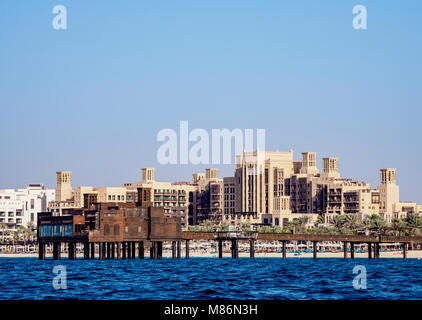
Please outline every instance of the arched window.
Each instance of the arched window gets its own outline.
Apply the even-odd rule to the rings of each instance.
[[[114,225],[114,235],[119,235],[119,229],[120,231],[119,226],[119,225]]]
[[[110,229],[108,224],[105,224],[104,227],[104,235],[109,235],[110,233]]]

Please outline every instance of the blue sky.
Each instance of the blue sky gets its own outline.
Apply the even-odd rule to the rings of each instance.
[[[180,120],[188,120],[190,128],[204,128],[210,132],[214,128],[265,128],[267,149],[285,151],[293,149],[298,160],[302,151],[318,152],[318,167],[323,156],[338,156],[341,176],[367,181],[375,188],[378,184],[380,167],[397,167],[402,200],[415,200],[422,204],[421,186],[422,171],[418,169],[422,161],[421,138],[422,101],[421,60],[422,3],[418,1],[359,0],[329,1],[218,0],[142,1],[27,1],[1,1],[0,6],[0,135],[0,187],[21,187],[28,183],[42,183],[54,187],[56,170],[72,170],[73,185],[118,186],[122,183],[139,180],[141,167],[154,166],[158,180],[190,180],[192,172],[202,171],[206,166],[162,166],[157,164],[156,153],[160,143],[156,141],[157,132],[164,128],[178,129]],[[366,5],[368,12],[368,29],[360,32],[352,28],[352,7],[358,4]],[[53,9],[56,4],[66,5],[68,30],[60,31],[52,29]],[[219,166],[222,176],[232,175],[233,166]]]

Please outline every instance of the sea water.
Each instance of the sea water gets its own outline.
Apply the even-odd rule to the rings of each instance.
[[[0,299],[163,299],[317,299],[422,299],[422,259],[353,259],[322,258],[315,260],[307,258],[258,258],[254,259],[244,258],[237,259],[197,258],[184,259],[138,260],[53,260],[49,259],[42,261],[35,258],[0,258]],[[356,265],[366,273],[366,289],[355,289],[354,279],[362,274],[352,273]],[[65,275],[65,289],[58,289],[53,284],[55,278]],[[54,266],[59,266],[64,273],[53,272]]]

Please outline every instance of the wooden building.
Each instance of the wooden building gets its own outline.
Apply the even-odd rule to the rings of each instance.
[[[96,203],[95,195],[86,195],[84,202],[84,208],[78,209],[63,209],[62,216],[54,216],[49,212],[38,213],[38,227],[39,259],[45,259],[45,247],[48,243],[53,245],[53,259],[59,259],[62,243],[68,244],[69,259],[76,259],[76,243],[84,243],[84,259],[94,258],[96,251],[100,259],[109,258],[134,258],[137,250],[139,259],[144,257],[144,246],[147,241],[150,246],[150,258],[162,258],[162,241],[172,241],[174,250],[173,257],[180,257],[180,243],[182,239],[181,224],[180,218],[164,214],[163,207],[152,207],[150,202],[143,200],[147,197],[142,197],[149,191],[139,188],[138,193],[139,202],[113,203]]]

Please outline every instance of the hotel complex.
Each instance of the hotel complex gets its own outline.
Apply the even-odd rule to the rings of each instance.
[[[193,173],[191,182],[160,182],[155,180],[155,168],[143,168],[140,182],[125,183],[120,187],[106,187],[78,186],[73,189],[71,185],[71,171],[61,171],[56,173],[56,189],[47,189],[42,185],[28,185],[26,189],[13,190],[7,189],[0,190],[0,223],[13,230],[20,226],[27,226],[28,222],[37,223],[37,213],[47,211],[59,216],[74,209],[88,208],[96,203],[147,203],[153,207],[162,207],[165,215],[181,218],[181,224],[184,228],[209,220],[217,224],[225,222],[231,225],[240,224],[286,226],[291,220],[307,215],[310,223],[315,222],[318,216],[323,215],[326,220],[335,215],[356,214],[360,220],[375,213],[390,222],[395,218],[404,218],[410,213],[422,214],[422,206],[412,202],[401,202],[399,198],[399,187],[396,183],[396,169],[388,168],[380,169],[380,186],[373,190],[369,184],[340,177],[337,158],[323,158],[321,173],[317,166],[315,152],[303,152],[301,160],[294,160],[292,151],[286,152],[258,151],[244,152],[236,158],[236,166],[232,177],[219,178],[217,169],[206,169],[205,173]],[[144,199],[137,199],[141,193]],[[251,159],[262,159],[259,161],[251,161]]]

